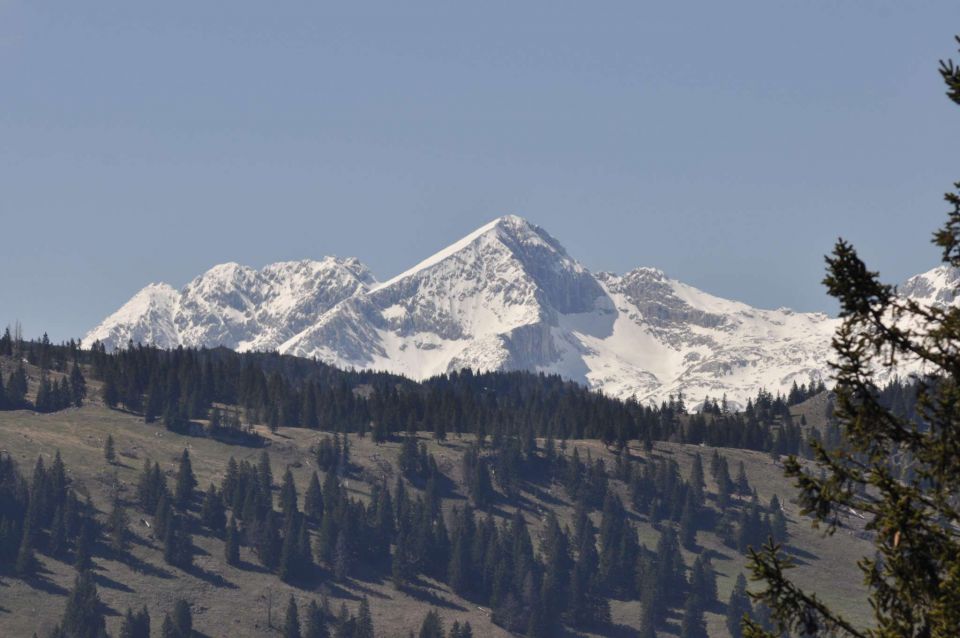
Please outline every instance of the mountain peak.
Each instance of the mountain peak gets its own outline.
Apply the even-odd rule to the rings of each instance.
[[[493,220],[471,232],[408,269],[393,277],[377,285],[374,289],[382,289],[387,288],[418,273],[426,270],[461,252],[478,241],[493,238],[512,238],[516,240],[535,234],[540,229],[523,218],[515,215],[504,215]]]
[[[911,277],[899,287],[898,293],[924,304],[941,306],[953,303],[957,295],[957,291],[960,286],[960,270],[951,266],[942,264],[926,272]]]
[[[367,268],[353,257],[277,262],[259,270],[233,262],[216,265],[178,291],[165,284],[150,284],[88,334],[83,341],[101,340],[109,348],[124,347],[129,340],[165,347],[222,345],[240,350],[278,350],[287,354],[318,358],[338,366],[388,370],[418,379],[468,367],[477,370],[529,370],[554,373],[616,396],[658,401],[681,391],[693,401],[726,395],[733,402],[744,403],[762,387],[772,392],[788,390],[791,383],[829,376],[830,342],[838,321],[821,314],[761,309],[714,296],[669,277],[657,268],[639,267],[621,275],[589,272],[542,228],[517,215],[504,215],[488,222],[383,284],[377,284]],[[932,305],[954,303],[960,270],[941,266],[905,281],[899,293]]]

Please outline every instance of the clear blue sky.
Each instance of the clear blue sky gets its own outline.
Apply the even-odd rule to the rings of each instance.
[[[500,214],[517,213],[545,227],[590,269],[618,271],[649,264],[704,290],[760,306],[833,311],[821,287],[822,257],[841,234],[891,281],[936,265],[929,237],[945,216],[941,195],[960,174],[956,153],[960,112],[943,97],[937,59],[955,54],[954,33],[960,31],[960,4],[953,2],[832,1],[816,2],[521,2],[351,3],[349,11],[318,2],[49,2],[0,0],[0,324],[19,318],[30,336],[46,330],[56,339],[81,335],[151,280],[181,285],[213,264],[231,260],[252,265],[331,254],[358,257],[385,279]]]

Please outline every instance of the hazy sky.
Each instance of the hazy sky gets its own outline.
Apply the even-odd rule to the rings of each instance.
[[[521,2],[353,3],[348,11],[317,2],[0,2],[0,324],[20,318],[29,336],[48,330],[55,339],[81,335],[151,280],[180,285],[218,262],[235,261],[259,267],[269,262],[327,255],[357,256],[384,280],[498,215],[515,212],[544,227],[591,270],[623,271],[647,264],[709,292],[761,306],[833,311],[820,285],[823,257],[839,234],[852,240],[875,269],[894,282],[937,264],[928,236],[944,219],[943,193],[960,175],[956,152],[960,111],[943,96],[937,60],[955,54],[954,32],[960,32],[960,3],[883,1],[727,2]]]

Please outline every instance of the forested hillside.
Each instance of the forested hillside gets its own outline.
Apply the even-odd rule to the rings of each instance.
[[[398,636],[440,623],[460,636],[468,622],[472,635],[707,635],[736,634],[740,615],[751,608],[742,577],[743,553],[771,536],[786,545],[801,564],[800,577],[826,593],[859,592],[855,561],[868,546],[855,515],[846,521],[846,532],[825,540],[800,515],[777,461],[781,453],[807,454],[806,435],[835,440],[828,395],[821,386],[798,387],[786,398],[761,393],[742,413],[727,412],[721,398],[692,413],[680,397],[656,407],[612,400],[555,377],[524,373],[458,374],[416,383],[392,375],[341,371],[309,360],[220,350],[162,350],[134,347],[116,353],[2,337],[0,348],[5,410],[0,413],[3,476],[0,539],[4,589],[0,626],[15,635],[46,634],[74,623],[97,622],[99,608],[111,635],[131,635],[144,602],[156,634],[169,613],[173,625],[188,612],[196,635],[296,635],[285,617],[295,609],[300,635],[367,636]],[[69,610],[79,596],[91,607],[83,615]],[[848,613],[860,618],[868,611],[853,605]],[[892,387],[891,401],[910,394]],[[43,407],[43,393],[60,398]]]

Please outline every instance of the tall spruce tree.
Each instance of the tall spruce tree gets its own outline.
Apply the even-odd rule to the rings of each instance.
[[[104,444],[103,455],[104,453],[104,458],[109,464],[113,464],[116,459],[116,455],[114,441],[112,435],[108,434]]]
[[[688,596],[685,606],[681,624],[680,638],[708,638],[704,614],[703,603],[697,595]]]
[[[418,634],[418,638],[445,638],[442,620],[439,615],[435,610],[431,610],[426,615],[423,620]]]
[[[794,456],[785,462],[786,474],[798,481],[802,511],[833,532],[843,510],[855,510],[867,517],[867,526],[874,534],[875,554],[860,560],[874,617],[871,626],[857,626],[820,598],[796,585],[786,574],[793,564],[773,541],[751,555],[752,576],[766,586],[756,597],[771,609],[777,629],[816,635],[830,632],[861,638],[921,637],[942,638],[960,636],[960,514],[955,497],[960,491],[960,341],[960,307],[931,305],[897,295],[895,287],[881,283],[848,242],[839,240],[827,262],[826,288],[839,302],[842,322],[834,337],[835,415],[842,433],[842,445],[829,452],[817,441],[811,441],[822,476],[806,470]],[[880,400],[879,376],[896,374],[898,363],[921,364],[927,376],[917,380],[915,416],[898,414]],[[947,221],[933,237],[946,267],[960,268],[960,184],[945,196],[949,209]],[[942,61],[940,70],[950,100],[960,106],[960,66]],[[756,621],[747,621],[744,633],[751,637],[774,636]]]
[[[134,612],[128,608],[121,625],[119,638],[150,638],[150,617],[146,606],[143,606],[140,611]]]
[[[317,525],[322,520],[324,507],[322,493],[317,473],[313,472],[304,495],[304,514]]]
[[[85,569],[79,573],[75,580],[73,589],[68,597],[63,617],[59,626],[63,636],[71,638],[106,638],[105,620],[97,590],[92,574]]]
[[[179,466],[176,478],[176,483],[174,497],[174,503],[178,509],[183,510],[188,509],[193,499],[194,492],[197,482],[192,469],[192,464],[188,450],[185,448],[181,454]]]
[[[201,510],[201,523],[206,527],[212,531],[219,534],[225,532],[226,518],[226,513],[222,497],[212,482],[205,493]]]
[[[193,636],[193,620],[190,605],[184,598],[179,598],[175,601],[171,617],[172,623],[178,637],[188,638]]]
[[[297,605],[292,594],[289,598],[286,610],[283,631],[283,638],[301,638],[301,632],[299,616]]]
[[[232,515],[226,530],[225,548],[224,549],[226,562],[232,566],[236,566],[240,564],[239,543],[239,532],[237,528],[235,519]]]
[[[365,595],[361,600],[358,610],[356,621],[354,627],[353,638],[375,638],[374,626],[368,598]]]
[[[321,608],[314,599],[307,608],[303,638],[330,638],[329,629],[327,623],[326,616],[322,608]]]
[[[82,407],[87,392],[86,385],[86,381],[77,362],[74,362],[70,375],[70,400],[75,407]]]
[[[745,616],[751,612],[751,606],[750,599],[747,590],[747,580],[741,572],[738,576],[727,605],[726,616],[726,625],[728,630],[733,638],[740,638],[743,634],[741,627],[741,623]]]

